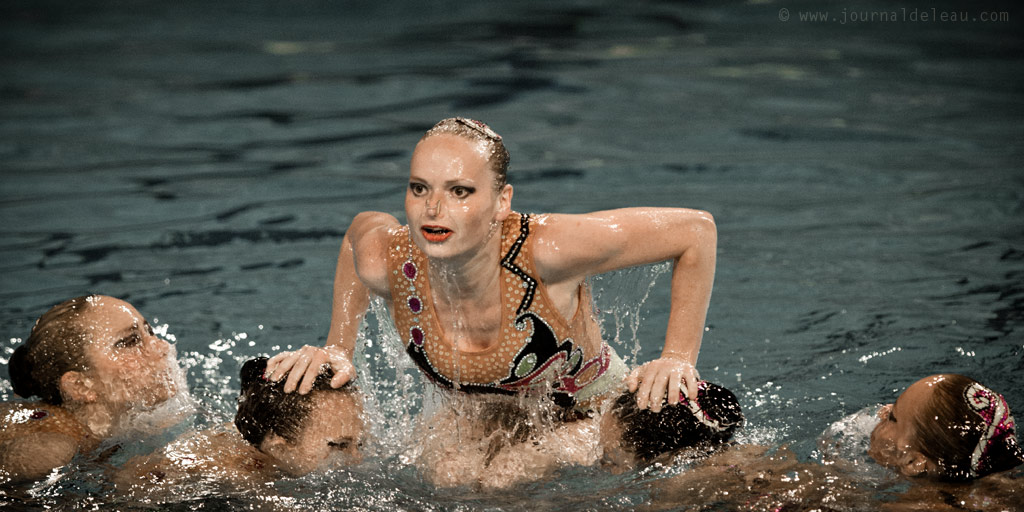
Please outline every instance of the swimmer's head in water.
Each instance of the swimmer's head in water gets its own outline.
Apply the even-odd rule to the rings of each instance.
[[[128,302],[101,295],[89,295],[67,300],[53,307],[38,319],[27,341],[12,354],[9,366],[14,392],[23,397],[38,396],[45,402],[54,404],[103,402],[117,406],[151,406],[169,399],[176,391],[177,366],[173,347],[155,334],[146,320]]]
[[[1014,422],[1007,403],[1002,396],[972,379],[961,375],[948,374],[928,376],[908,387],[894,403],[878,411],[881,420],[872,433],[869,454],[879,463],[897,469],[907,476],[929,476],[945,480],[963,481],[1010,469],[1024,463],[1024,454],[1017,443]]]
[[[637,409],[635,393],[625,392],[613,404],[612,413],[619,419],[622,429],[622,441],[628,449],[634,452],[636,458],[644,462],[650,462],[665,454],[670,454],[687,449],[707,451],[730,440],[736,430],[743,425],[745,420],[735,395],[725,388],[702,380],[698,387],[697,401],[683,399],[679,404],[666,406],[659,412]]]
[[[328,459],[337,454],[343,455],[349,460],[358,460],[363,430],[361,401],[354,385],[348,383],[337,389],[330,387],[331,371],[327,370],[319,375],[311,392],[305,395],[283,392],[284,381],[273,382],[264,378],[267,358],[261,357],[246,362],[241,371],[241,390],[235,424],[245,440],[274,459],[278,467],[293,476],[301,476],[321,467]]]
[[[491,167],[495,174],[495,189],[500,190],[506,183],[510,157],[501,137],[488,126],[482,122],[462,117],[455,117],[442,120],[424,134],[421,140],[437,135],[446,134],[459,136],[480,144]]]

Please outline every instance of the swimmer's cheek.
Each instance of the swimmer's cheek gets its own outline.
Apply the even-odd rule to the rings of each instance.
[[[4,474],[13,481],[21,481],[38,480],[44,478],[54,469],[68,464],[78,452],[79,447],[77,442],[71,437],[63,434],[46,432],[29,434],[4,442],[0,444],[0,474]]]

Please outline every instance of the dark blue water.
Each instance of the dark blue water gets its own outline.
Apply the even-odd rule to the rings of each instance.
[[[335,259],[346,226],[360,210],[381,210],[400,216],[410,150],[423,131],[442,117],[462,115],[483,119],[504,136],[511,151],[515,209],[526,212],[578,212],[634,205],[695,207],[714,213],[719,229],[718,271],[699,366],[703,377],[734,389],[749,417],[746,441],[789,445],[805,460],[815,460],[816,439],[829,425],[862,408],[889,400],[918,378],[937,372],[967,373],[1003,393],[1015,410],[1024,411],[1024,172],[1021,10],[1010,3],[893,5],[883,3],[749,2],[450,2],[33,2],[17,0],[0,5],[0,330],[5,360],[44,310],[63,299],[93,291],[125,298],[174,334],[199,410],[195,425],[215,424],[232,414],[241,360],[325,338]],[[629,509],[646,500],[649,477],[607,475],[580,468],[505,496],[433,488],[383,442],[377,464],[312,480],[280,483],[273,497],[308,508],[421,509]],[[398,443],[409,420],[391,400],[396,389],[419,396],[421,387],[386,336],[364,351],[363,364],[381,437]],[[662,278],[643,305],[638,333],[622,332],[619,352],[647,360],[658,354],[667,314],[667,280]],[[39,491],[43,503],[82,509],[110,500],[96,472],[72,473]],[[603,279],[602,308],[622,316],[647,289],[630,276]],[[905,12],[932,8],[968,15],[968,21],[922,21]],[[253,504],[252,498],[224,497],[212,503],[239,509]],[[809,22],[806,15],[828,10],[835,21]],[[0,398],[12,399],[9,381],[0,379]],[[197,504],[195,496],[180,496],[183,509]],[[604,318],[612,338],[616,316]]]

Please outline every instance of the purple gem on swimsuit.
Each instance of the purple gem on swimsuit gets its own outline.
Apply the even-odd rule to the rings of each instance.
[[[406,261],[402,269],[404,274],[407,278],[411,280],[415,278],[417,271],[415,264],[410,261]]]
[[[422,305],[421,301],[418,297],[412,296],[408,298],[408,303],[410,310],[414,313],[418,313],[422,310]]]
[[[424,335],[423,331],[418,327],[411,327],[410,331],[413,343],[418,346],[423,346]]]

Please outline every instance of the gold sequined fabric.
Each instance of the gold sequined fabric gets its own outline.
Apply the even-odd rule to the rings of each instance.
[[[409,353],[426,374],[443,385],[465,387],[467,391],[518,391],[525,387],[540,385],[557,387],[568,378],[566,389],[574,389],[576,383],[585,384],[597,378],[607,366],[607,349],[601,341],[590,312],[590,296],[585,286],[581,286],[578,299],[580,305],[570,324],[555,308],[543,284],[538,281],[532,255],[533,245],[529,235],[530,217],[513,212],[503,223],[501,276],[502,284],[502,338],[485,350],[468,352],[458,350],[446,339],[432,303],[427,259],[411,240],[408,226],[404,226],[394,234],[389,247],[391,309],[398,332],[404,339]],[[537,331],[552,334],[563,349],[558,356],[547,361],[523,352]],[[580,373],[578,380],[572,370]]]

